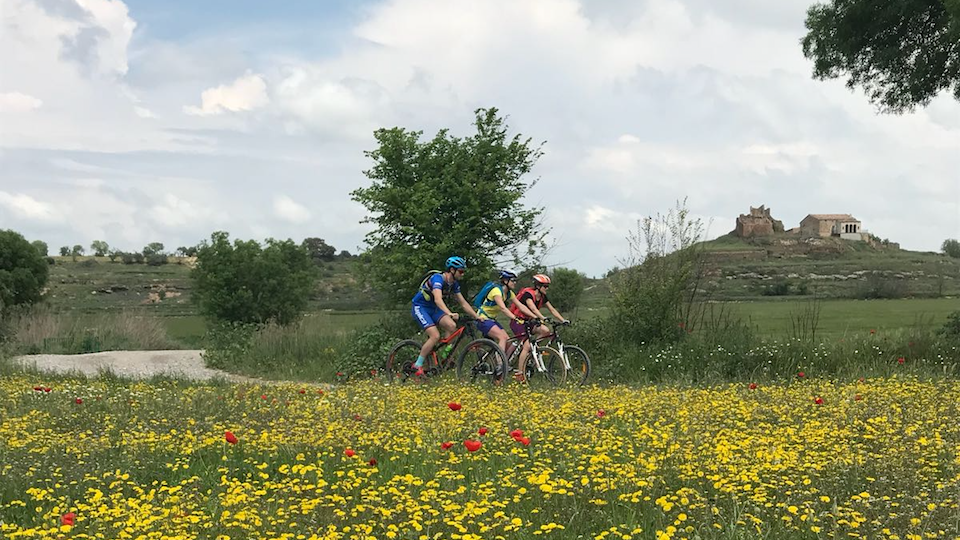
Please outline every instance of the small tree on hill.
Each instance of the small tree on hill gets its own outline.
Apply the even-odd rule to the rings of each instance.
[[[8,308],[13,306],[31,304],[40,300],[43,289],[47,282],[49,274],[48,264],[43,255],[20,234],[11,230],[0,230],[0,306]]]
[[[960,258],[960,241],[953,239],[948,239],[943,242],[941,248],[942,252],[946,255],[952,258]]]
[[[142,253],[144,257],[149,257],[155,255],[164,255],[164,245],[159,242],[152,242],[147,245],[143,248]]]
[[[70,254],[75,257],[84,255],[85,251],[85,248],[81,245],[77,244],[79,245],[74,245],[71,250]]]
[[[40,240],[36,240],[30,243],[42,256],[46,257],[48,254],[48,247],[47,243]]]
[[[312,238],[305,238],[301,244],[311,258],[315,261],[333,261],[336,251],[334,247],[327,244],[323,238],[310,237]]]
[[[555,307],[562,312],[566,312],[574,309],[578,306],[584,290],[584,282],[585,276],[576,270],[564,268],[555,268],[551,274],[551,284],[548,295],[551,302]]]
[[[492,257],[501,257],[501,263],[520,268],[540,259],[546,231],[537,224],[543,208],[527,208],[519,201],[535,182],[524,179],[541,154],[540,149],[518,135],[509,138],[507,125],[496,109],[478,109],[475,118],[476,133],[466,138],[453,137],[444,129],[429,141],[421,141],[422,132],[400,128],[380,129],[374,133],[379,148],[365,153],[374,163],[365,174],[372,182],[371,186],[354,190],[351,196],[371,213],[363,222],[374,224],[374,230],[365,236],[369,250],[361,256],[364,279],[397,303],[408,302],[427,269],[438,269],[451,254],[466,257],[468,269],[464,291],[475,290],[491,275],[496,263]]]
[[[91,243],[91,249],[96,257],[102,257],[107,255],[109,251],[109,246],[107,242],[100,240],[96,240]]]
[[[70,255],[71,251],[70,247],[66,246],[62,246],[61,248],[60,246],[59,252],[60,256],[65,257]]]
[[[254,240],[244,241],[236,240],[231,244],[227,232],[214,232],[209,242],[201,244],[197,256],[197,262],[191,274],[194,285],[193,297],[206,317],[216,321],[262,324],[271,321],[286,324],[298,319],[303,313],[314,284],[315,268],[305,250],[290,240],[281,241],[269,239],[262,245]]]

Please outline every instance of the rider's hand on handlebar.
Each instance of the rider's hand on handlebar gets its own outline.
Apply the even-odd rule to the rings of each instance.
[[[460,314],[458,313],[453,312],[451,315],[454,322],[458,322],[460,318]]]

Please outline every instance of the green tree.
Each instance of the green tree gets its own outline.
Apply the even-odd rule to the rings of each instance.
[[[78,244],[73,246],[70,253],[73,257],[82,256],[85,252],[85,248],[81,245]]]
[[[40,240],[36,240],[30,243],[42,256],[46,257],[48,254],[48,244]]]
[[[551,302],[555,307],[562,312],[566,312],[574,309],[578,306],[584,290],[584,282],[585,276],[576,270],[564,268],[555,268],[551,274],[551,284],[548,295]]]
[[[352,198],[363,205],[371,215],[363,220],[376,228],[365,237],[369,249],[362,256],[365,281],[380,289],[386,298],[399,303],[409,300],[427,269],[440,269],[447,256],[456,255],[466,257],[469,269],[465,290],[475,290],[481,282],[489,279],[496,262],[519,267],[537,259],[543,249],[545,232],[536,225],[543,208],[527,208],[519,201],[535,182],[524,180],[541,154],[541,149],[519,135],[508,137],[508,127],[496,109],[477,109],[474,125],[477,133],[465,138],[452,137],[445,128],[429,141],[421,141],[422,132],[397,128],[377,130],[374,135],[380,147],[365,154],[373,160],[373,166],[365,173],[373,185],[352,191]]]
[[[69,247],[67,246],[61,246],[59,250],[60,256],[64,257],[69,256],[71,251]]]
[[[142,253],[145,257],[149,257],[155,255],[164,255],[164,245],[159,242],[152,242],[147,245],[143,248]]]
[[[107,242],[100,240],[96,240],[91,243],[90,249],[94,252],[94,255],[98,257],[102,257],[107,255],[109,251],[109,246]]]
[[[310,237],[312,238],[305,238],[301,244],[311,258],[316,261],[329,261],[333,260],[337,250],[332,246],[328,245],[323,238]]]
[[[48,280],[49,268],[44,256],[20,234],[11,230],[0,230],[0,307],[8,307],[35,303],[41,299],[41,294]]]
[[[196,265],[191,273],[194,286],[193,297],[204,315],[215,321],[251,323],[259,324],[274,321],[280,324],[288,324],[302,315],[314,285],[315,267],[305,251],[291,240],[280,241],[269,239],[263,245],[253,240],[244,241],[236,240],[231,244],[227,232],[214,232],[209,242],[204,242],[199,246]]]
[[[948,239],[943,242],[941,248],[942,252],[946,255],[952,258],[960,258],[960,242],[956,239]]]
[[[821,80],[848,76],[847,87],[862,87],[872,102],[885,112],[902,112],[911,110],[918,105],[925,105],[941,91],[951,91],[956,99],[960,100],[960,0],[903,0],[880,2],[873,0],[831,0],[827,3],[814,4],[807,12],[806,25],[808,32],[802,40],[803,54],[814,61],[814,77]]]

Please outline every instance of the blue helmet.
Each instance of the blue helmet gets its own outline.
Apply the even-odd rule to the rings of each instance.
[[[517,274],[511,270],[507,269],[502,269],[500,272],[500,280],[509,280],[517,278]]]
[[[461,269],[466,269],[467,265],[465,260],[463,257],[455,256],[450,256],[446,261],[446,265],[444,266],[448,269],[450,268]]]

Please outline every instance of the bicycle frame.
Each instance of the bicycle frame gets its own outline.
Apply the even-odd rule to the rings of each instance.
[[[528,362],[532,359],[536,370],[541,373],[547,371],[539,351],[538,344],[539,340],[529,340],[528,335],[536,328],[532,325],[526,326],[526,333],[521,336],[513,336],[508,339],[508,343],[514,343],[514,348],[507,360],[507,368],[516,357],[517,360],[517,367],[519,370],[519,356],[522,352],[522,349],[525,342],[529,342],[531,346],[530,349],[530,355],[527,360]]]
[[[571,368],[567,356],[564,352],[562,339],[561,339],[558,326],[554,326],[549,334],[537,340],[538,341],[545,341],[550,345],[554,346],[559,353],[565,370],[569,371]]]
[[[439,368],[441,367],[441,362],[436,352],[441,348],[452,343],[451,353],[442,361],[446,364],[450,363],[451,359],[455,357],[454,352],[465,336],[469,334],[471,338],[475,336],[475,326],[476,322],[472,320],[467,320],[463,325],[458,327],[455,331],[445,338],[441,337],[434,346],[430,354],[431,361],[433,366]]]

